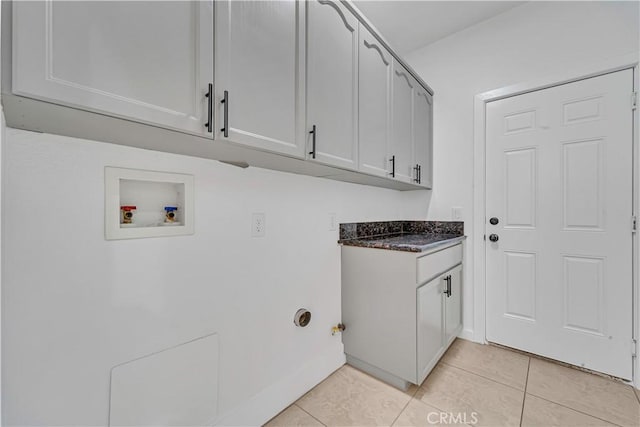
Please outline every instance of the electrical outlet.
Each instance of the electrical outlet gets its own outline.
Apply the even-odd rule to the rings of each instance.
[[[455,221],[461,221],[462,219],[462,208],[460,207],[452,207],[452,220]]]
[[[336,213],[329,213],[329,231],[335,231],[337,228],[337,217]]]
[[[252,213],[252,220],[251,233],[252,237],[264,237],[266,232],[266,222],[265,213]]]

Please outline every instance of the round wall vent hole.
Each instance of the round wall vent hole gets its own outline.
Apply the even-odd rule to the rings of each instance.
[[[308,325],[311,319],[311,314],[308,310],[304,309],[299,309],[296,313],[294,317],[294,323],[295,325],[300,327],[304,327]]]

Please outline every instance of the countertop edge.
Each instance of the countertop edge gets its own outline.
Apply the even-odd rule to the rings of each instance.
[[[464,235],[436,242],[421,246],[408,246],[399,245],[395,247],[377,247],[373,245],[369,246],[360,244],[349,244],[349,240],[337,242],[341,246],[346,246],[367,249],[389,250],[394,251],[411,253],[420,256],[450,247],[463,242],[468,237],[465,235]],[[354,239],[352,240],[356,241],[359,239]]]

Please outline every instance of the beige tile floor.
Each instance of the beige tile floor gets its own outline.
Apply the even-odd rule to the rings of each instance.
[[[453,344],[422,385],[402,392],[346,364],[270,421],[266,426],[422,426],[474,424],[480,426],[640,426],[640,392],[619,382],[497,347],[481,345],[458,339]]]

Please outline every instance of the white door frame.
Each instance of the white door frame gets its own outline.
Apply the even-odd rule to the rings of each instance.
[[[638,54],[630,54],[620,57],[612,58],[588,67],[583,67],[555,76],[547,77],[533,81],[500,88],[476,95],[474,102],[474,206],[473,210],[474,216],[472,232],[473,238],[473,275],[474,281],[473,304],[473,341],[486,343],[486,282],[485,225],[486,204],[485,181],[486,147],[485,133],[486,129],[486,103],[493,101],[537,90],[543,89],[629,68],[634,68],[634,90],[639,91],[639,66],[640,59]],[[640,212],[638,192],[640,188],[640,151],[638,147],[640,124],[639,107],[634,111],[633,136],[633,207],[635,216]],[[640,306],[640,288],[638,274],[638,257],[640,245],[639,231],[633,237],[633,338],[638,339],[640,328],[640,314],[637,310]],[[634,365],[633,378],[635,386],[640,389],[640,357],[636,357]],[[631,97],[629,101],[631,109]]]

